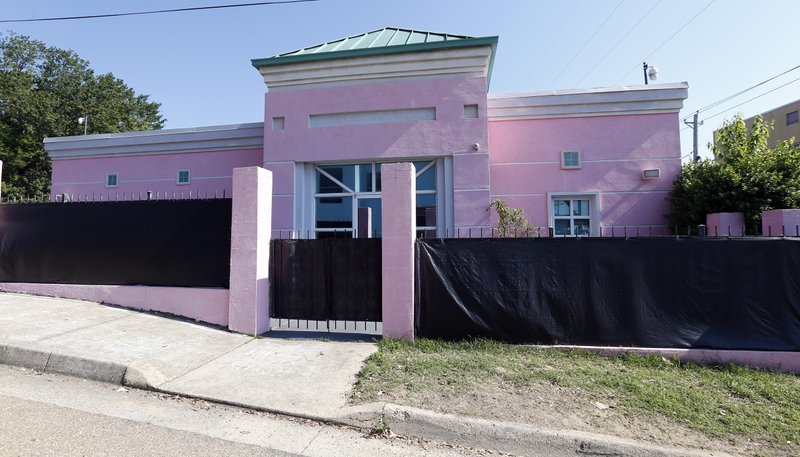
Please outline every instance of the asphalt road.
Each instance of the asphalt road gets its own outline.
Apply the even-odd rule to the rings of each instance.
[[[484,451],[459,448],[447,445],[400,438],[372,438],[357,430],[263,413],[145,391],[122,389],[118,386],[63,376],[46,374],[0,365],[0,456],[255,456],[427,456],[438,457],[488,455]]]

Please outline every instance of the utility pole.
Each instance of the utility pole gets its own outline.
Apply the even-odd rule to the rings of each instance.
[[[686,120],[683,122],[693,130],[693,158],[692,162],[696,164],[699,160],[698,135],[699,134],[698,129],[699,125],[703,125],[703,122],[698,121],[699,112],[695,112],[693,116],[693,121],[690,122]]]
[[[648,85],[648,66],[646,62],[643,63],[643,67],[644,81],[645,85]]]

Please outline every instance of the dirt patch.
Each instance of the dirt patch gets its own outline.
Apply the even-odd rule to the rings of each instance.
[[[730,431],[724,428],[726,414],[739,414],[735,407],[744,405],[744,410],[755,415],[759,406],[769,411],[767,421],[795,421],[795,417],[770,417],[772,412],[787,411],[771,405],[759,405],[752,392],[742,387],[745,381],[763,373],[722,372],[734,392],[741,392],[743,397],[728,395],[722,404],[717,396],[696,407],[700,412],[693,416],[686,413],[686,405],[675,400],[675,393],[687,387],[667,378],[682,379],[697,377],[688,388],[715,390],[711,383],[719,374],[702,367],[670,367],[653,371],[647,363],[609,360],[610,367],[601,367],[607,360],[581,356],[561,361],[561,356],[548,354],[539,366],[540,373],[533,373],[527,353],[521,361],[517,350],[509,354],[503,349],[488,353],[449,353],[439,348],[418,355],[403,348],[391,348],[379,353],[367,364],[353,395],[353,403],[361,403],[378,400],[446,413],[517,423],[552,429],[566,429],[611,435],[666,446],[685,447],[743,455],[788,457],[800,455],[800,447],[795,443],[779,443],[753,432],[741,432],[741,425],[731,423]],[[621,370],[637,380],[631,384],[650,388],[631,394],[629,390],[619,388],[610,374]],[[660,396],[663,384],[664,397],[675,405],[674,417],[664,413],[664,399],[657,399],[658,411],[647,410],[647,399]],[[715,420],[723,424],[708,425],[701,422]],[[790,379],[788,388],[792,389],[799,384]],[[669,391],[671,384],[676,384],[674,393]]]
[[[618,405],[614,398],[599,397],[579,390],[538,383],[527,387],[522,391],[516,386],[491,384],[458,392],[412,392],[402,389],[381,393],[380,400],[440,412],[501,421],[521,423],[542,428],[575,430],[609,435],[667,446],[686,447],[744,455],[759,456],[796,457],[796,450],[774,448],[766,443],[747,440],[726,440],[710,437],[678,423],[656,415],[646,416],[630,412]]]

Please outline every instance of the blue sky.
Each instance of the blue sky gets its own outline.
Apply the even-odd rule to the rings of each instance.
[[[672,39],[673,35],[712,0],[480,0],[322,0],[312,3],[72,21],[0,24],[0,29],[30,36],[55,46],[72,49],[91,63],[96,72],[112,72],[137,91],[160,103],[169,128],[261,121],[263,117],[263,94],[267,88],[249,59],[267,56],[387,26],[479,36],[500,36],[491,87],[491,92],[518,92],[548,89],[642,84],[641,62],[645,58],[661,70],[660,82],[689,82],[690,90],[682,116],[800,64],[800,53],[796,36],[800,5],[797,0],[716,0]],[[88,0],[73,2],[58,0],[4,0],[0,19],[36,18],[135,11],[246,2],[242,0],[164,0],[156,1]],[[800,80],[732,110],[725,110],[800,77],[798,70],[700,115],[701,120],[711,116],[700,129],[701,155],[707,156],[711,132],[738,111],[749,116],[800,98]],[[689,154],[692,147],[691,129],[681,130],[682,153]]]

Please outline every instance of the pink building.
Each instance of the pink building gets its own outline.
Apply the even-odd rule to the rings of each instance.
[[[52,191],[54,195],[124,198],[149,191],[158,196],[230,193],[233,168],[260,165],[274,172],[273,231],[283,237],[372,236],[381,234],[381,163],[411,161],[416,167],[416,215],[418,231],[427,237],[488,228],[494,224],[490,203],[497,198],[524,210],[533,225],[555,228],[557,235],[600,235],[601,226],[643,226],[664,224],[669,205],[665,199],[680,168],[679,113],[688,91],[687,83],[507,94],[488,94],[497,37],[473,37],[386,28],[251,62],[267,83],[263,123],[45,139],[45,145],[53,162]]]

